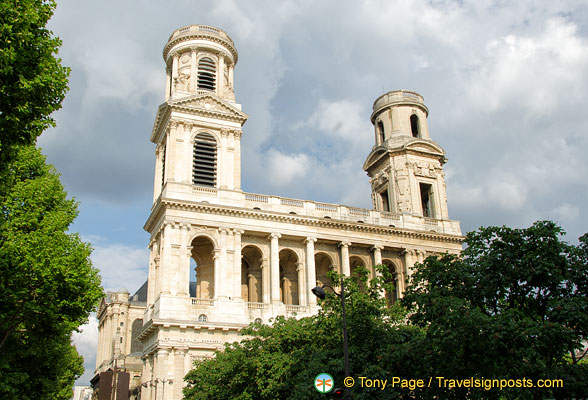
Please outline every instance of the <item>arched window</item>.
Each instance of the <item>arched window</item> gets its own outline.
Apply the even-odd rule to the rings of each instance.
[[[417,115],[413,113],[410,118],[411,129],[412,135],[413,137],[417,138],[421,137],[420,132],[419,119]]]
[[[198,318],[198,321],[201,322],[207,322],[207,316],[204,314],[200,314]]]
[[[208,133],[200,133],[195,138],[193,154],[193,184],[198,185],[215,187],[216,183],[216,142],[213,136]]]
[[[139,333],[142,331],[143,325],[143,320],[138,318],[134,320],[131,326],[131,353],[137,353],[142,352],[143,348],[143,344],[138,338]]]
[[[216,64],[210,57],[205,57],[199,60],[198,67],[198,72],[197,85],[198,89],[208,90],[215,91],[216,75]]]
[[[385,137],[384,126],[382,121],[378,121],[377,126],[378,128],[378,132],[380,141],[380,145],[383,145],[385,141]]]

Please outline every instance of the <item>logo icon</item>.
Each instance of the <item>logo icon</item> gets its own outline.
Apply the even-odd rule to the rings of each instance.
[[[330,392],[333,388],[334,384],[334,381],[332,376],[326,373],[321,373],[315,377],[314,384],[315,389],[319,392],[322,393],[326,393]]]

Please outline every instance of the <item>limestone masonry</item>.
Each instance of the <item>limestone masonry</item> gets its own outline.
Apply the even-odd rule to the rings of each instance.
[[[102,392],[108,370],[112,370],[117,384],[130,388],[131,398],[177,400],[182,398],[183,378],[196,359],[210,356],[225,343],[240,340],[239,329],[254,321],[266,322],[279,315],[302,317],[317,312],[316,298],[311,294],[311,288],[326,283],[329,268],[350,276],[356,266],[362,265],[374,272],[373,265],[385,264],[396,277],[396,291],[384,294],[390,303],[400,298],[414,264],[433,254],[459,253],[463,239],[458,221],[449,220],[443,166],[446,160],[444,150],[430,138],[427,122],[428,110],[419,94],[404,90],[388,92],[375,100],[371,117],[374,128],[373,137],[365,131],[365,140],[374,139],[374,145],[363,166],[369,177],[372,190],[373,210],[241,191],[241,152],[242,128],[248,117],[236,101],[232,74],[239,58],[233,42],[223,30],[207,26],[191,25],[174,31],[162,51],[166,69],[165,102],[158,107],[150,139],[155,145],[155,169],[153,205],[144,229],[150,233],[150,255],[148,281],[133,297],[125,292],[108,293],[99,308],[99,339],[94,387]],[[126,379],[119,371],[122,367],[128,374]]]

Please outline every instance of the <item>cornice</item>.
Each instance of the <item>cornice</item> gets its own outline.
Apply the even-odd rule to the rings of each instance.
[[[144,226],[145,231],[152,233],[156,231],[156,227],[162,219],[166,208],[172,209],[206,213],[206,214],[232,216],[252,220],[268,221],[285,223],[294,225],[311,226],[347,231],[373,233],[404,238],[420,239],[438,242],[461,244],[465,236],[440,233],[389,227],[370,224],[328,219],[311,216],[295,215],[278,212],[217,205],[192,202],[186,202],[175,200],[163,199],[157,207],[152,212]]]
[[[181,34],[170,40],[165,46],[162,53],[165,62],[167,63],[170,49],[179,43],[184,42],[190,40],[199,40],[197,39],[205,40],[213,42],[220,44],[229,51],[233,58],[234,64],[237,64],[238,60],[238,53],[233,44],[227,40],[221,37],[212,34],[208,34],[204,32],[193,32],[191,31],[186,33]]]

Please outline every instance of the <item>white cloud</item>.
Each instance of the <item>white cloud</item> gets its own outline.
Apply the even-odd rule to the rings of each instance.
[[[89,385],[89,381],[93,377],[96,364],[96,355],[98,339],[98,321],[94,313],[92,313],[87,323],[79,328],[80,332],[74,332],[72,335],[72,341],[76,348],[79,354],[83,356],[84,360],[84,366],[85,370],[83,374],[75,383],[79,385]]]
[[[371,131],[371,125],[366,115],[366,107],[355,101],[348,100],[330,101],[321,98],[314,113],[304,122],[298,124],[298,128],[310,127],[318,129],[324,133],[335,136],[350,142],[364,142],[366,131]]]
[[[268,167],[266,172],[268,180],[271,184],[277,187],[288,185],[293,181],[302,177],[307,173],[309,160],[307,155],[303,154],[287,155],[275,149],[271,149],[266,153]]]
[[[94,249],[91,256],[92,261],[94,266],[99,269],[102,277],[102,286],[107,290],[116,290],[125,289],[132,293],[139,288],[146,279],[148,272],[149,249],[145,248],[140,248],[122,244],[109,242],[99,236],[92,236],[85,239],[91,242]]]

